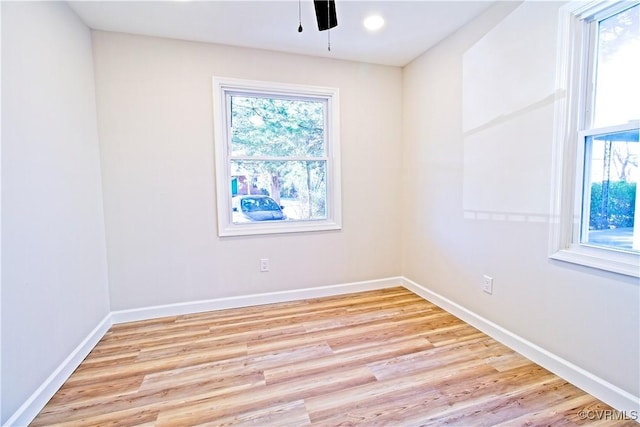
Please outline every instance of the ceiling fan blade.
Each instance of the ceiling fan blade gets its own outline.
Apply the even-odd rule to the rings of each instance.
[[[314,4],[316,15],[317,22],[319,31],[321,31],[336,27],[338,23],[336,14],[335,1],[333,0],[314,0]]]

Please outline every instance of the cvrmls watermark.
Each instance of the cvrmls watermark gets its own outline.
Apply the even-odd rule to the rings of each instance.
[[[583,420],[589,420],[593,421],[598,420],[606,420],[613,421],[630,420],[637,421],[640,419],[640,415],[638,411],[620,411],[612,409],[583,409],[578,412],[579,418]]]

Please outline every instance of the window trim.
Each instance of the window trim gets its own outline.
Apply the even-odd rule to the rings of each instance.
[[[558,30],[557,63],[554,120],[551,216],[549,247],[549,258],[634,277],[640,277],[640,255],[634,253],[599,247],[581,243],[579,233],[581,224],[583,184],[583,169],[578,156],[583,154],[584,142],[580,140],[580,132],[590,120],[585,108],[591,95],[583,90],[591,77],[592,66],[587,66],[587,61],[596,61],[585,53],[590,41],[589,31],[593,31],[591,20],[622,4],[630,5],[628,1],[607,2],[598,0],[585,3],[579,0],[571,2],[560,8]]]
[[[336,230],[342,229],[340,148],[339,113],[339,92],[337,88],[247,80],[213,76],[213,105],[216,190],[218,232],[219,237]],[[228,111],[226,97],[227,92],[245,92],[249,94],[261,94],[292,98],[309,97],[325,99],[327,112],[325,119],[326,129],[327,184],[326,201],[327,205],[326,220],[271,221],[248,223],[233,223],[232,218],[232,197],[229,182],[231,174],[231,152],[230,148]]]

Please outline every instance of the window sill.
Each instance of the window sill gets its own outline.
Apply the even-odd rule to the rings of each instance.
[[[616,251],[581,245],[574,245],[573,247],[560,250],[550,255],[552,259],[568,262],[615,273],[633,277],[640,277],[640,256],[632,253]]]
[[[342,226],[338,223],[333,221],[284,221],[264,222],[246,223],[238,224],[230,223],[225,227],[220,228],[219,233],[219,237],[241,236],[275,234],[326,231],[340,230]]]

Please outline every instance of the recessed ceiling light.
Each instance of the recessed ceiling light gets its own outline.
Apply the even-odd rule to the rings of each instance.
[[[366,29],[372,31],[376,31],[380,29],[384,26],[385,22],[383,18],[379,15],[369,15],[363,22],[363,24]]]

